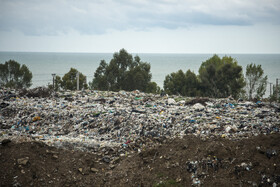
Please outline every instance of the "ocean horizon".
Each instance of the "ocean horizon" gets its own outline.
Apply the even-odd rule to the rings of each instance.
[[[4,63],[10,59],[26,65],[33,74],[32,84],[32,88],[40,86],[47,86],[48,84],[52,84],[52,74],[54,73],[62,77],[66,73],[70,70],[71,67],[76,69],[87,77],[87,82],[92,81],[94,73],[101,60],[105,60],[108,64],[113,57],[113,53],[90,53],[86,52],[84,53],[52,52],[2,52],[0,54],[0,63]],[[195,54],[187,53],[130,53],[134,56],[138,55],[141,59],[141,61],[150,63],[151,65],[152,81],[156,82],[162,89],[165,76],[173,72],[176,72],[181,69],[185,72],[189,69],[197,74],[201,63],[212,57],[215,54],[205,53],[193,53]],[[238,64],[243,67],[243,72],[245,75],[246,67],[249,63],[261,64],[264,71],[264,74],[268,76],[268,87],[265,97],[269,96],[269,83],[275,84],[277,78],[280,79],[280,54],[236,54],[216,54],[221,57],[225,56],[230,56],[237,60]]]

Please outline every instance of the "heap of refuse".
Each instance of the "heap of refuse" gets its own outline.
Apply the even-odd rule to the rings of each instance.
[[[90,90],[69,92],[57,92],[45,97],[39,97],[38,94],[23,94],[16,90],[0,89],[0,140],[9,139],[20,140],[34,140],[41,141],[49,145],[58,147],[91,151],[96,151],[103,147],[118,148],[122,150],[127,149],[135,151],[141,151],[142,147],[148,144],[148,140],[156,140],[161,141],[165,139],[185,136],[186,135],[194,135],[203,138],[219,137],[233,139],[246,138],[263,134],[279,133],[280,121],[279,105],[259,102],[255,103],[247,101],[237,101],[230,98],[221,99],[199,98],[191,98],[175,96],[163,96],[144,93],[137,91],[128,92],[124,91],[115,92]]]

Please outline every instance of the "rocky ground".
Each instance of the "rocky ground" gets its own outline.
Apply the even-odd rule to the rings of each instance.
[[[267,103],[259,101],[251,102],[231,99],[187,98],[176,96],[163,96],[142,93],[138,91],[128,92],[103,92],[95,91],[63,92],[53,93],[44,88],[38,88],[31,90],[0,90],[0,186],[193,186],[280,186],[280,135],[279,131],[280,123],[280,111],[278,103]]]

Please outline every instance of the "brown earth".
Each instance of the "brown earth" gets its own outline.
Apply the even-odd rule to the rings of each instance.
[[[27,142],[19,143],[4,141],[0,147],[0,186],[193,186],[267,186],[280,185],[280,134],[262,135],[240,140],[230,140],[221,138],[204,140],[191,136],[187,136],[182,139],[169,140],[159,143],[157,140],[152,147],[142,149],[141,153],[134,153],[123,156],[118,160],[110,160],[110,154],[115,154],[113,149],[104,153],[91,153],[87,152],[58,149],[39,142]]]

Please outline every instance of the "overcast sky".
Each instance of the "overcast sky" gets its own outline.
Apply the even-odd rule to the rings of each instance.
[[[280,0],[149,0],[42,0],[0,0],[0,51],[26,51],[59,52],[115,52],[122,48],[132,53],[280,53]]]

